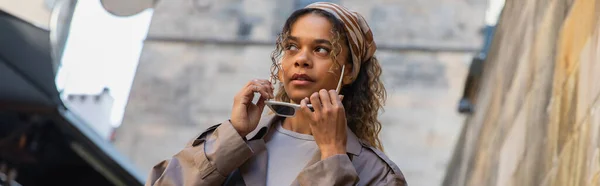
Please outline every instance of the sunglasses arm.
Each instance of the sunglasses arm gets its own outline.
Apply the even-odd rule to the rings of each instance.
[[[336,90],[337,93],[339,94],[341,87],[344,74],[345,70],[345,65],[343,65],[342,68],[341,72],[341,76],[340,76],[338,84]]]

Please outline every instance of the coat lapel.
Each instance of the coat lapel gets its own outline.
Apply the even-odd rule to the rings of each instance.
[[[362,150],[362,146],[360,142],[358,137],[354,134],[348,126],[346,126],[347,136],[347,142],[346,147],[347,153],[348,153],[354,156],[358,156],[361,152]]]
[[[280,119],[280,117],[273,114],[269,114],[262,116],[262,117],[260,121],[255,130],[254,130],[247,135],[246,134],[246,139],[248,139],[251,141],[256,139],[263,138],[267,133],[270,128],[271,124],[279,119]]]
[[[268,154],[266,150],[266,146],[264,140],[260,139],[255,140],[247,142],[251,148],[254,152],[254,156],[249,159],[240,167],[240,171],[244,180],[245,184],[249,186],[258,185],[266,185],[266,174],[267,168]]]
[[[359,141],[358,137],[351,131],[349,127],[346,127],[347,135],[347,141],[346,148],[347,154],[352,161],[353,156],[358,156],[362,150],[362,146]],[[304,168],[308,167],[316,163],[321,160],[321,155],[320,150],[317,150],[317,151],[313,156],[311,160],[306,164]],[[292,182],[291,186],[292,185],[299,185],[297,178]]]
[[[362,145],[361,145],[357,136],[347,127],[346,126],[347,134],[346,151],[350,158],[359,155],[362,149]],[[317,150],[317,151],[313,156],[311,160],[306,164],[305,168],[312,165],[317,162],[320,161],[321,157],[320,150]]]
[[[276,121],[278,117],[276,117],[273,115],[265,115],[261,121],[258,125],[256,130],[253,131],[246,136],[246,139],[249,139],[248,144],[254,153],[254,155],[243,164],[240,168],[240,172],[244,180],[245,184],[249,186],[260,185],[266,185],[266,179],[268,158],[268,154],[266,148],[266,144],[263,138],[269,132],[271,124]]]

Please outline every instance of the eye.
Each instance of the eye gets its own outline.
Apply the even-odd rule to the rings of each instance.
[[[315,51],[317,54],[325,56],[329,55],[330,50],[328,48],[322,47],[317,47],[315,50]]]
[[[286,44],[285,50],[290,50],[294,51],[298,50],[298,47],[294,44],[288,44],[287,46]]]

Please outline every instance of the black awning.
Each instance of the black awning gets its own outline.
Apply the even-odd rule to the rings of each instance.
[[[5,12],[0,11],[0,103],[10,102],[11,103],[27,103],[32,105],[36,105],[54,107],[61,103],[55,83],[55,71],[52,60],[51,53],[49,32],[34,26]]]

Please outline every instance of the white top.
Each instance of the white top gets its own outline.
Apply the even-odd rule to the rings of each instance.
[[[268,155],[267,172],[266,181],[267,179],[267,186],[275,186],[290,185],[296,178],[299,173],[309,162],[317,151],[318,147],[313,136],[310,135],[297,133],[283,128],[281,122],[274,123],[274,129],[269,140],[266,143],[266,147]]]

